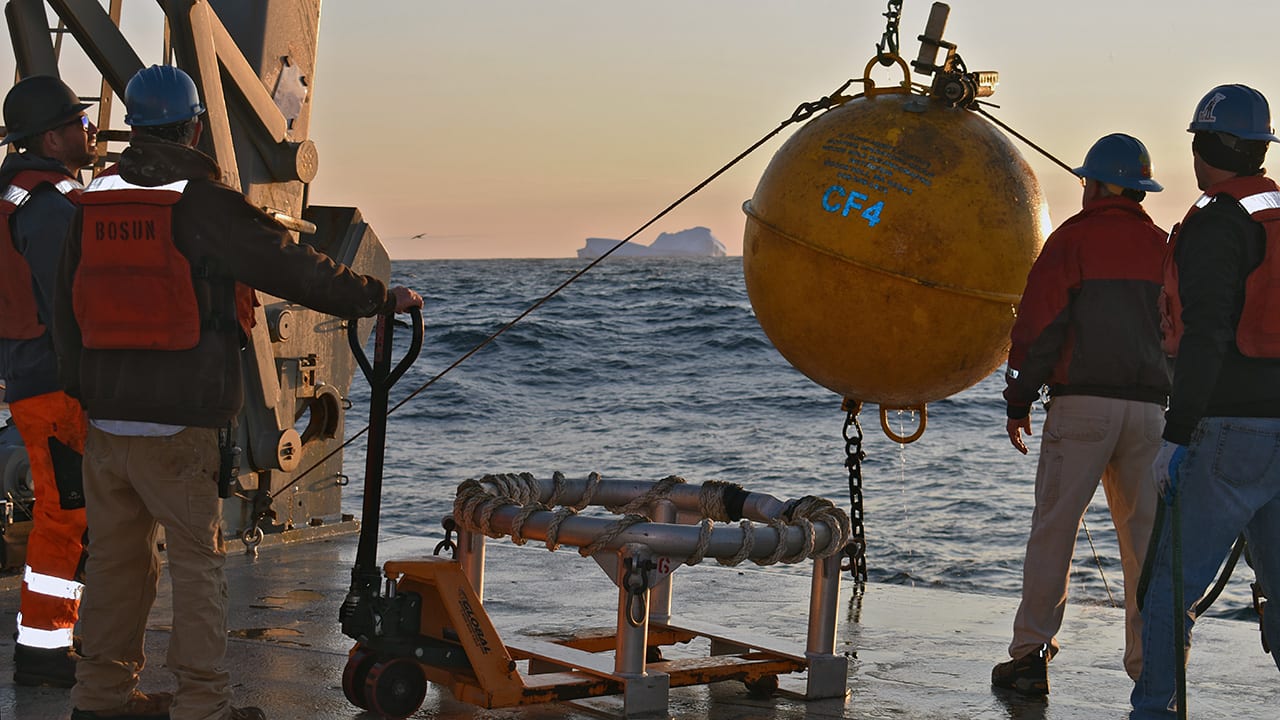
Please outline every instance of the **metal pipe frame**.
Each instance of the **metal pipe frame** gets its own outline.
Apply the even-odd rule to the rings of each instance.
[[[650,590],[649,606],[649,616],[653,621],[664,625],[670,621],[672,614],[672,607],[674,572],[670,572]],[[677,510],[671,502],[661,501],[654,504],[651,509],[651,516],[657,523],[670,524],[676,522]]]
[[[687,557],[697,546],[700,530],[697,526],[656,523],[639,523],[628,528],[599,550],[616,550],[629,542],[647,544],[656,554],[674,557]],[[577,515],[565,518],[559,528],[557,543],[579,547],[589,546],[601,535],[615,525],[615,520]],[[805,540],[799,527],[789,526],[781,538],[773,526],[754,527],[753,544],[748,559],[762,559],[771,556],[780,541],[786,545],[786,554],[793,554],[803,548]],[[713,528],[705,557],[726,558],[736,555],[743,544],[746,533],[736,525]],[[554,516],[551,511],[536,511],[529,516],[521,529],[521,536],[527,539],[546,541],[547,530]],[[493,528],[510,536],[520,508],[512,503],[495,509],[490,519]],[[814,521],[815,547],[825,547],[837,534],[826,523]]]
[[[649,492],[655,483],[648,481],[602,480],[595,490],[590,506],[615,506],[622,505]],[[767,522],[781,517],[794,501],[784,501],[764,493],[748,492],[743,508],[743,517],[758,522]],[[664,499],[672,503],[678,511],[698,511],[702,484],[681,484],[672,487],[668,496]],[[565,478],[561,484],[561,492],[556,498],[556,502],[562,505],[577,506],[586,493],[589,483],[587,478]],[[548,503],[555,493],[555,482],[550,479],[535,479],[539,486],[539,501]],[[495,490],[499,489],[497,484],[481,480],[482,484]]]

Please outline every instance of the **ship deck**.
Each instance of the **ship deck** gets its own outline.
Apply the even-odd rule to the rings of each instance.
[[[776,718],[814,720],[829,718],[979,718],[1061,720],[1125,719],[1131,682],[1120,667],[1123,612],[1109,607],[1070,605],[1060,638],[1063,650],[1050,668],[1052,694],[1044,701],[1028,699],[989,687],[990,666],[1003,659],[1017,602],[1014,598],[875,584],[856,594],[843,582],[836,648],[850,657],[846,698],[806,701],[804,675],[782,676],[778,693],[766,698],[751,697],[739,681],[671,689],[668,715],[678,718]],[[227,566],[232,604],[228,658],[236,704],[261,706],[270,720],[374,718],[346,702],[340,682],[351,641],[340,633],[336,615],[350,581],[357,536],[348,533],[308,542],[264,544],[256,558],[245,555],[239,542],[231,544]],[[506,643],[522,636],[552,637],[589,627],[611,628],[616,624],[617,591],[597,565],[568,549],[552,554],[540,546],[516,547],[505,541],[489,541],[484,606]],[[676,572],[673,617],[712,622],[746,634],[805,646],[809,589],[808,566],[723,568],[708,563]],[[1261,651],[1256,624],[1207,617],[1197,627],[1189,687],[1190,717],[1274,718],[1280,705],[1280,688],[1272,660]],[[432,685],[416,718],[522,719],[622,717],[621,696],[486,711],[453,699],[445,689]],[[41,720],[69,717],[69,692],[12,685],[12,639],[7,631],[0,652],[0,719]],[[171,604],[167,574],[148,626],[145,690],[172,690],[173,680],[163,667],[170,630]],[[410,559],[431,554],[435,538],[390,537],[379,546],[379,559]],[[12,628],[18,603],[18,579],[9,576],[0,583],[0,616]],[[695,643],[672,652],[707,653]]]

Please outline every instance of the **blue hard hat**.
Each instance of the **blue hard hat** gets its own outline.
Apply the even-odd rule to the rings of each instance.
[[[1258,91],[1241,84],[1216,86],[1206,94],[1197,105],[1187,132],[1207,131],[1223,133],[1247,140],[1280,142],[1271,125],[1269,106],[1265,97]]]
[[[206,111],[200,100],[197,89],[191,77],[181,69],[165,65],[153,65],[137,72],[127,84],[125,94],[126,114],[124,120],[129,126],[160,126],[178,123],[196,117]]]
[[[1127,134],[1115,133],[1106,136],[1095,142],[1088,152],[1083,165],[1072,170],[1077,176],[1130,189],[1153,192],[1160,192],[1164,188],[1152,178],[1152,165],[1148,151],[1141,141]]]

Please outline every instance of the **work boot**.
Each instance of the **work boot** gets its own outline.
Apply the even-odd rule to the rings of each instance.
[[[1048,646],[1042,646],[1018,658],[996,665],[992,672],[992,686],[1012,689],[1021,694],[1032,696],[1043,696],[1049,694],[1049,683],[1047,675],[1047,667],[1049,660]]]
[[[116,708],[92,711],[73,708],[70,720],[96,720],[100,719],[121,720],[169,720],[169,707],[172,702],[172,694],[163,692],[145,693],[135,689],[131,694],[127,702]]]
[[[233,707],[229,720],[266,720],[265,713],[258,707]]]
[[[70,688],[75,684],[76,657],[70,648],[37,648],[16,643],[14,653],[14,682],[19,685]]]

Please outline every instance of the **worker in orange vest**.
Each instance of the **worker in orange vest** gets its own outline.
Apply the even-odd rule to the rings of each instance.
[[[33,525],[28,541],[14,658],[14,681],[19,684],[70,687],[75,683],[75,657],[72,646],[82,587],[77,579],[86,525],[80,463],[86,432],[84,416],[79,404],[61,391],[57,378],[57,363],[50,334],[54,281],[65,238],[81,188],[75,173],[96,159],[96,127],[83,112],[88,107],[57,77],[32,75],[13,86],[4,98],[5,143],[21,150],[8,155],[0,167],[0,212],[6,221],[0,224],[0,376],[5,379],[5,399],[28,453],[34,485]]]

